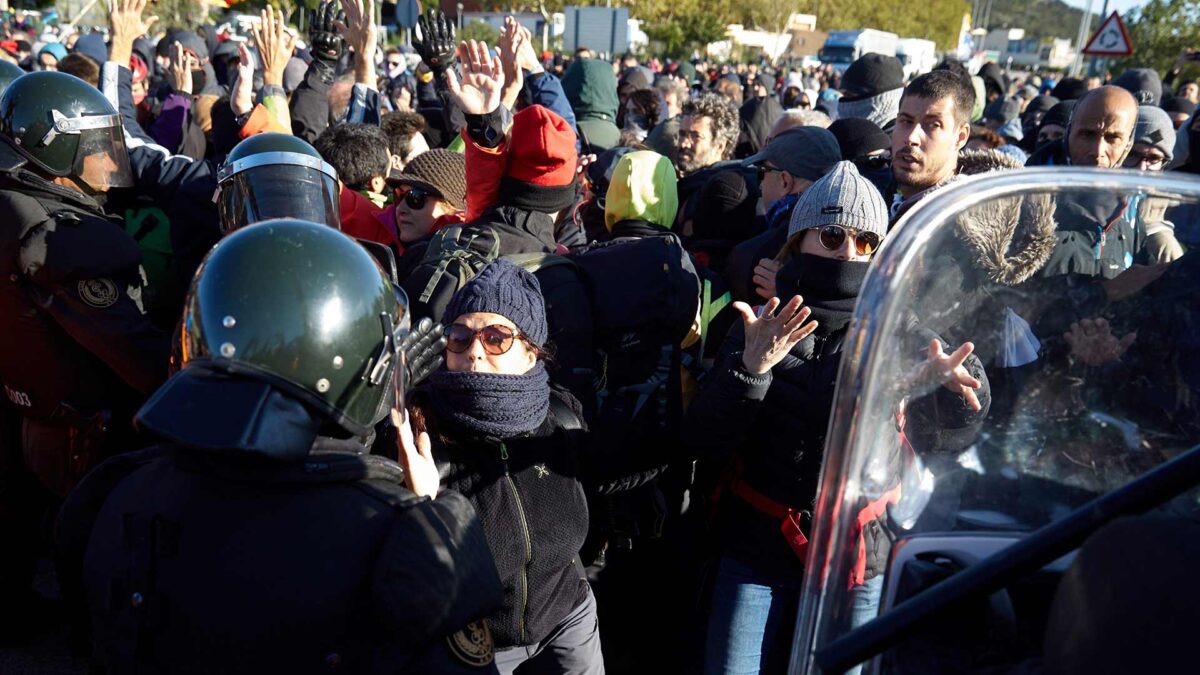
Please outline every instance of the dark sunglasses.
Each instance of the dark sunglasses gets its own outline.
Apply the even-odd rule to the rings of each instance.
[[[446,330],[447,348],[451,352],[461,354],[468,350],[475,339],[479,338],[482,346],[487,354],[498,356],[507,353],[511,348],[515,339],[521,336],[516,331],[501,325],[492,325],[476,330],[460,324],[452,324]]]
[[[870,232],[856,232],[837,225],[826,225],[821,228],[819,234],[819,242],[826,250],[837,251],[843,246],[848,235],[853,232],[855,249],[858,255],[869,255],[875,252],[879,245],[881,240],[877,234]]]
[[[397,199],[402,198],[410,209],[417,211],[424,209],[432,193],[419,188],[413,188],[397,187],[396,194]]]
[[[859,158],[854,160],[856,167],[862,172],[878,171],[886,168],[890,166],[890,157],[882,155],[874,155]]]
[[[775,167],[762,165],[757,165],[755,168],[757,175],[758,182],[761,184],[768,173],[777,172],[782,172],[783,170]]]

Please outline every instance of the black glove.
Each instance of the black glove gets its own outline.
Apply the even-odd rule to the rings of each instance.
[[[412,390],[431,373],[441,367],[444,361],[443,357],[447,342],[443,327],[428,318],[423,318],[413,327],[401,341],[399,347],[405,357],[406,377],[404,388],[406,392]]]
[[[336,27],[335,21],[345,22],[345,11],[339,11],[339,4],[337,0],[321,2],[318,8],[309,12],[309,39],[312,58],[329,63],[335,63],[340,60],[346,48],[344,39]]]
[[[446,19],[446,15],[439,10],[429,10],[418,19],[420,38],[413,36],[413,47],[432,72],[435,78],[440,78],[454,62],[456,49],[455,25]]]

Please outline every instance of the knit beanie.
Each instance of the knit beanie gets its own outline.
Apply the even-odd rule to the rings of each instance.
[[[387,182],[393,185],[406,185],[423,189],[430,192],[460,211],[466,210],[466,193],[465,158],[463,154],[444,149],[436,148],[422,153],[408,163],[402,173]]]
[[[1085,83],[1081,80],[1077,78],[1064,78],[1051,90],[1051,95],[1061,101],[1076,100],[1082,97],[1088,91]]]
[[[1147,68],[1128,69],[1111,83],[1128,90],[1141,105],[1158,106],[1162,98],[1162,83],[1158,74],[1155,70]]]
[[[75,53],[82,54],[91,58],[99,65],[105,63],[108,57],[108,49],[105,43],[104,37],[98,33],[89,33],[79,37],[73,49]]]
[[[471,313],[490,313],[500,315],[512,321],[524,337],[539,348],[545,345],[548,335],[548,327],[543,296],[539,282],[531,273],[507,260],[500,258],[487,265],[452,297],[443,314],[442,323],[448,326],[461,316]]]
[[[1073,99],[1062,101],[1051,108],[1043,117],[1038,128],[1039,130],[1043,127],[1050,125],[1056,125],[1065,128],[1068,126],[1072,112],[1077,101]]]
[[[996,99],[986,106],[984,112],[984,119],[993,120],[1003,125],[1017,118],[1020,112],[1020,103],[1016,98],[1008,97]]]
[[[789,239],[799,231],[831,225],[837,225],[863,232],[872,232],[882,238],[886,236],[889,219],[888,209],[878,189],[869,181],[861,176],[853,163],[848,161],[839,161],[828,174],[817,181],[801,195],[792,213],[788,231]]]
[[[894,122],[898,115],[900,101],[904,90],[900,88],[891,90],[870,98],[850,101],[843,97],[837,104],[837,119],[854,118],[866,119],[883,128]]]
[[[562,117],[539,105],[534,105],[516,113],[509,134],[507,168],[500,187],[500,202],[505,205],[546,213],[555,213],[571,206],[576,197],[575,181],[577,158],[575,133]]]
[[[1197,106],[1188,99],[1177,96],[1173,96],[1165,99],[1162,103],[1163,110],[1170,114],[1179,113],[1184,113],[1191,115],[1195,110]]]
[[[852,102],[872,98],[884,93],[904,87],[903,67],[897,58],[875,53],[868,53],[853,62],[847,69],[842,79],[840,88],[843,94],[841,102]]]
[[[891,146],[891,140],[881,129],[878,125],[866,119],[858,118],[843,118],[834,122],[827,128],[835,137],[841,150],[841,160],[853,160],[867,155],[872,152],[880,150],[888,150]]]
[[[740,241],[746,239],[754,227],[757,196],[751,192],[741,172],[734,170],[719,171],[703,185],[696,198],[696,207],[692,225],[694,240],[725,240]]]
[[[1166,112],[1160,108],[1147,105],[1141,105],[1138,110],[1138,115],[1133,138],[1133,142],[1147,144],[1159,150],[1165,155],[1167,164],[1172,161],[1176,137],[1176,133],[1172,121]]]

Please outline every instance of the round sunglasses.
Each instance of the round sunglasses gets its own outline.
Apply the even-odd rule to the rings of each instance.
[[[853,236],[854,246],[858,255],[869,255],[875,252],[879,246],[881,241],[880,237],[875,233],[862,231],[854,231],[838,225],[830,225],[822,226],[819,232],[819,241],[823,248],[830,251],[836,251],[842,248],[848,236]]]
[[[488,354],[496,356],[502,355],[508,352],[516,339],[521,337],[517,331],[502,325],[489,325],[477,330],[460,324],[452,324],[446,329],[447,349],[452,352],[459,354],[466,352],[474,341],[478,338],[484,350]]]

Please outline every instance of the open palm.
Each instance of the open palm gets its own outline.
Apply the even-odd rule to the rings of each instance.
[[[500,106],[502,90],[505,81],[500,60],[492,57],[487,45],[473,40],[459,44],[458,55],[462,72],[461,79],[448,70],[447,81],[450,95],[465,114],[482,115],[490,113]]]

